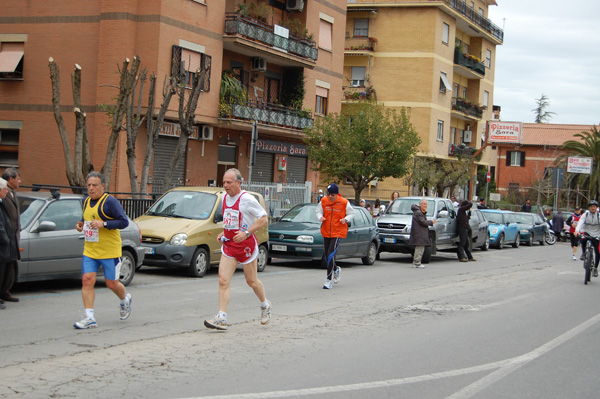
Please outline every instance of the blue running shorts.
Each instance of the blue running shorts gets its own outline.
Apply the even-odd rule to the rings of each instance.
[[[82,261],[82,273],[97,273],[101,265],[103,267],[105,279],[110,280],[118,280],[120,275],[121,258],[97,259],[91,258],[84,255]]]

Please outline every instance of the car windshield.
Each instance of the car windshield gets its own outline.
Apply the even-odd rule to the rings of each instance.
[[[387,211],[386,209],[386,214],[412,215],[414,213],[411,209],[411,205],[418,205],[420,200],[419,198],[413,199],[405,199],[401,198],[395,200],[391,205]],[[425,215],[428,217],[432,217],[435,210],[435,205],[434,201],[428,200],[427,214]]]
[[[528,224],[532,225],[533,223],[534,225],[533,215],[517,214],[515,214],[516,220],[517,223]]]
[[[36,199],[19,196],[18,195],[18,199],[21,212],[20,219],[22,227],[28,226],[31,222],[40,209],[44,206],[45,201],[41,199]]]
[[[179,218],[184,218],[202,220],[208,219],[214,208],[215,203],[218,197],[214,194],[189,191],[170,191],[164,195],[148,210],[146,214],[152,216],[161,216]]]
[[[317,218],[316,213],[316,204],[304,204],[296,206],[286,213],[279,221],[282,222],[287,222],[310,223],[320,223]]]
[[[485,212],[485,215],[489,222],[491,223],[500,224],[504,224],[503,217],[504,216],[500,213],[489,212]]]

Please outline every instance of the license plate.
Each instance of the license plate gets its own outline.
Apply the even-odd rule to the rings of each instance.
[[[145,254],[151,254],[151,255],[155,254],[155,248],[147,247],[145,249]]]
[[[287,246],[283,245],[272,245],[272,250],[275,251],[287,251]]]
[[[386,243],[396,243],[396,239],[392,238],[383,238],[383,242]]]

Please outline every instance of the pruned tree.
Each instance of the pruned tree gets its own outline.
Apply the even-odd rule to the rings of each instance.
[[[556,115],[556,113],[548,111],[547,110],[550,104],[548,97],[543,93],[540,98],[535,100],[536,102],[536,107],[532,111],[535,115],[535,123],[548,123],[552,117],[552,115]]]
[[[199,68],[193,73],[186,71],[184,63],[173,63],[172,77],[175,81],[176,93],[179,100],[178,112],[181,131],[177,144],[176,149],[165,175],[164,189],[168,189],[173,186],[172,181],[175,169],[184,156],[188,140],[193,130],[195,123],[195,114],[201,92],[207,90],[208,75],[210,68],[210,58],[205,57]],[[186,86],[186,77],[191,76],[191,86]]]
[[[52,87],[52,99],[54,115],[62,142],[65,159],[67,180],[71,186],[81,187],[85,186],[85,176],[94,169],[90,159],[86,123],[86,114],[81,105],[81,67],[76,64],[72,77],[72,85],[75,117],[76,119],[74,156],[70,146],[68,133],[61,112],[60,70],[51,56],[49,62],[50,75]],[[107,146],[105,161],[100,171],[105,175],[107,185],[109,185],[116,148],[118,136],[123,127],[123,119],[127,103],[135,84],[140,63],[140,59],[136,55],[130,69],[130,60],[126,58],[120,71],[120,78],[119,93],[115,105],[111,107],[112,120],[111,125],[111,132]]]
[[[354,188],[356,204],[359,200],[361,192],[375,179],[382,180],[388,177],[401,178],[409,172],[412,158],[421,141],[406,112],[403,108],[400,113],[372,102],[366,102],[343,109],[342,113],[329,115],[316,119],[314,128],[306,130],[306,142],[309,149],[309,157],[313,163],[313,169],[322,173],[327,178],[339,181],[349,181]]]
[[[429,189],[435,189],[436,195],[443,196],[445,189],[449,189],[450,193],[454,192],[455,187],[467,184],[471,177],[471,172],[474,160],[469,156],[459,156],[457,160],[443,159],[437,159],[432,157],[415,157],[413,172],[410,177],[410,181],[419,187]]]

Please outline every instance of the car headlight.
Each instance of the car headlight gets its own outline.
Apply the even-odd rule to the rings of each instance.
[[[297,237],[297,241],[305,243],[310,243],[311,245],[314,241],[314,237],[313,236],[305,235],[301,235]]]
[[[520,232],[524,234],[530,233],[529,232],[529,230],[525,229],[520,230]]]
[[[187,241],[187,234],[183,233],[179,233],[177,234],[176,234],[171,238],[170,243],[171,245],[180,246],[185,245],[185,244]]]
[[[491,234],[495,235],[495,233],[496,235],[499,231],[498,227],[492,227],[491,232]]]
[[[411,231],[411,225],[407,225],[404,230],[406,233],[410,233]]]

